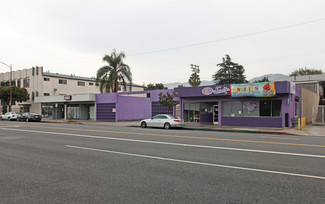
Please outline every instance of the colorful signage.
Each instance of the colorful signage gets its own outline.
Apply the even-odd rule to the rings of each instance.
[[[231,93],[231,97],[271,97],[276,95],[275,82],[261,82],[259,83],[237,84],[232,84],[230,85]]]
[[[216,86],[214,89],[210,87],[206,87],[202,89],[202,94],[205,95],[213,95],[211,94],[220,95],[228,95],[226,94],[230,92],[230,88],[225,86]]]
[[[65,95],[64,98],[64,100],[72,100],[72,96],[70,95]]]

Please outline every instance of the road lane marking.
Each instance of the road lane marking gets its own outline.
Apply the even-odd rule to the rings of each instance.
[[[22,125],[21,127],[33,127],[44,128],[49,129],[49,128],[53,129],[70,130],[82,131],[95,132],[106,133],[125,134],[131,135],[150,136],[164,137],[177,138],[192,139],[207,140],[222,141],[241,142],[249,143],[266,144],[286,145],[293,146],[315,147],[325,148],[325,145],[306,144],[292,143],[273,142],[267,141],[257,141],[245,140],[231,139],[217,138],[201,137],[187,136],[169,135],[163,134],[143,133],[124,132],[116,131],[94,130],[88,129],[84,129],[64,128],[55,127],[31,126],[26,126]]]
[[[110,140],[125,141],[132,142],[147,143],[165,145],[179,146],[186,147],[202,148],[211,149],[228,150],[233,151],[252,152],[257,153],[276,154],[280,155],[299,156],[304,157],[321,158],[325,158],[325,156],[321,155],[302,154],[296,153],[283,152],[269,151],[262,150],[246,149],[234,148],[222,147],[212,146],[196,145],[190,144],[176,143],[164,142],[145,140],[131,139],[123,138],[107,137],[101,136],[85,135],[69,133],[64,133],[50,132],[31,130],[30,130],[29,130],[7,129],[8,130],[18,131],[25,132],[29,132],[46,134],[50,134],[68,136],[81,137],[88,138],[103,139]],[[5,129],[7,128],[0,128],[1,129]]]
[[[292,176],[309,178],[320,179],[325,180],[325,177],[317,176],[312,175],[300,174],[285,172],[267,170],[250,168],[241,167],[218,164],[209,163],[201,162],[197,162],[193,161],[176,159],[161,157],[146,155],[137,154],[121,152],[98,149],[86,147],[67,145],[64,147],[71,148],[85,150],[109,153],[128,156],[145,158],[152,159],[168,161],[183,163],[193,164],[207,166],[219,167],[224,168],[241,170],[259,172],[275,174]]]

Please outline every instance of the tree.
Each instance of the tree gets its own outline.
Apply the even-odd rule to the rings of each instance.
[[[200,79],[199,75],[196,73],[192,73],[192,74],[189,79],[188,82],[192,87],[194,87],[199,86],[201,82]]]
[[[320,69],[316,69],[310,68],[304,67],[306,68],[299,68],[298,70],[294,70],[293,72],[289,74],[289,76],[293,76],[308,75],[312,75],[321,74],[325,73]]]
[[[163,87],[165,86],[161,83],[159,83],[153,84],[150,83],[147,85],[148,86],[143,89],[146,90],[154,90],[167,89],[167,87]]]
[[[254,81],[254,83],[263,82],[270,82],[269,78],[265,76],[260,80]]]
[[[181,88],[186,87],[184,85],[180,84],[179,84],[177,88]]]
[[[132,80],[132,74],[129,66],[124,63],[123,60],[125,57],[125,53],[123,52],[117,53],[115,49],[114,49],[112,53],[110,55],[106,55],[103,57],[103,61],[108,63],[108,65],[101,67],[97,72],[96,85],[99,86],[101,93],[106,92],[117,92],[119,83],[121,81],[125,91],[127,86],[126,81],[130,82],[129,83],[129,85],[131,90]]]
[[[165,106],[166,106],[167,111],[166,111],[168,115],[169,113],[169,109],[170,109],[177,105],[180,102],[175,101],[174,98],[178,95],[174,92],[171,94],[167,92],[168,93],[164,94],[161,92],[159,94],[159,101],[160,105]]]
[[[236,63],[232,62],[230,57],[231,56],[227,55],[221,59],[223,59],[223,62],[216,65],[221,68],[212,76],[212,77],[215,83],[220,85],[225,84],[229,84],[248,83],[244,74],[245,70],[243,66]]]
[[[28,90],[27,92],[26,88],[19,88],[14,86],[13,88],[12,86],[12,101],[15,102],[13,101],[21,102],[25,102],[29,100],[30,99],[29,97]],[[0,87],[0,98],[4,105],[5,103],[6,105],[6,110],[8,110],[8,106],[10,102],[10,87]]]

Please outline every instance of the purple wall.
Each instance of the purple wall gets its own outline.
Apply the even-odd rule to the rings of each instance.
[[[115,104],[116,108],[116,114],[115,121],[132,120],[139,120],[152,117],[152,102],[159,101],[159,93],[167,94],[167,92],[171,94],[175,90],[171,89],[165,89],[163,90],[152,90],[148,91],[128,92],[109,93],[101,94],[96,94],[96,120],[107,121],[111,121],[111,119],[105,118],[105,114],[101,114],[99,119],[97,116],[99,104],[105,105],[105,107],[109,104]],[[135,94],[143,94],[143,97],[131,96]],[[145,97],[148,94],[150,94],[150,98]],[[178,98],[174,100],[180,100]],[[109,111],[112,112],[112,110]]]
[[[280,117],[222,117],[222,125],[225,126],[237,126],[256,127],[277,127],[281,128],[282,126],[282,118]]]
[[[150,98],[137,97],[127,96],[118,96],[117,110],[117,116],[116,121],[117,121],[140,120],[146,118],[150,118],[151,116],[151,102]]]
[[[106,93],[104,94],[96,94],[96,104],[101,103],[116,103],[117,101],[117,93]]]

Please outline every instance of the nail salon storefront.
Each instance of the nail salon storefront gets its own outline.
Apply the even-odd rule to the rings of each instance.
[[[259,127],[279,127],[277,128],[292,127],[292,120],[301,116],[301,87],[297,86],[293,83],[285,81],[279,82],[269,82],[242,84],[219,85],[200,87],[196,87],[174,88],[180,99],[181,116],[186,122],[201,123],[212,123],[221,126],[236,126]]]

